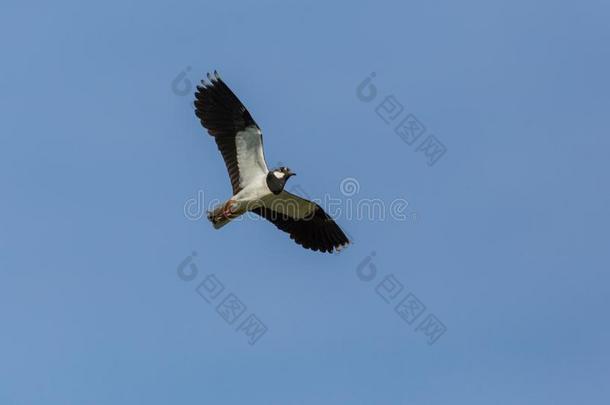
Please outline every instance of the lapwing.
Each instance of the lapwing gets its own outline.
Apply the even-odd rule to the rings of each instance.
[[[318,204],[284,190],[287,181],[296,174],[286,167],[279,167],[269,171],[264,156],[262,132],[246,108],[220,77],[218,73],[207,74],[208,81],[202,80],[195,94],[195,112],[203,126],[214,139],[226,165],[232,186],[233,196],[227,201],[221,204],[207,214],[215,229],[219,229],[246,212],[253,212],[271,222],[279,229],[289,234],[291,239],[305,248],[315,251],[332,253],[346,247],[350,242],[339,226]]]

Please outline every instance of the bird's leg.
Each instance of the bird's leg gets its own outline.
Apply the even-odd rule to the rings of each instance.
[[[230,220],[234,213],[233,211],[234,205],[237,202],[233,200],[229,200],[222,205],[217,207],[212,211],[208,213],[208,218],[211,222],[216,223],[222,222],[224,220]]]
[[[229,219],[233,212],[232,211],[232,207],[236,201],[230,200],[229,199],[223,208],[222,216],[223,214],[224,218]]]

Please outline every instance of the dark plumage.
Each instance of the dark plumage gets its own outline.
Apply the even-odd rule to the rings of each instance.
[[[305,248],[323,252],[331,252],[341,246],[347,245],[349,240],[341,229],[319,205],[315,204],[316,207],[312,215],[307,218],[301,219],[295,219],[290,216],[266,207],[260,207],[251,211],[272,222],[279,229],[289,234],[291,239]]]
[[[202,124],[215,139],[217,145],[222,155],[229,173],[234,195],[240,191],[238,179],[239,175],[236,156],[235,142],[234,138],[236,133],[245,129],[250,126],[260,129],[245,107],[236,96],[222,80],[215,70],[213,76],[208,73],[208,78],[212,84],[207,84],[202,80],[195,94],[196,99],[194,103],[196,108],[195,112]]]

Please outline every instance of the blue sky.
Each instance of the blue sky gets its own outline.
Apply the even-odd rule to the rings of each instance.
[[[3,187],[0,202],[0,404],[447,404],[607,404],[610,399],[609,238],[610,219],[608,109],[610,102],[609,4],[601,1],[571,2],[560,1],[298,2],[293,1],[223,2],[29,2],[4,0],[0,15],[0,183]],[[288,185],[319,199],[326,195],[346,201],[339,185],[348,178],[358,187],[351,199],[407,200],[407,219],[361,220],[340,217],[338,221],[356,243],[337,256],[303,250],[268,223],[246,219],[216,232],[205,219],[191,220],[184,215],[185,203],[203,193],[206,199],[228,199],[231,185],[213,141],[202,129],[191,108],[193,83],[216,68],[263,128],[268,164],[281,161],[299,174]],[[398,122],[410,115],[426,130],[411,145],[394,132]],[[428,139],[438,140],[446,151],[432,166],[420,145]],[[374,100],[363,102],[356,88],[373,72]],[[243,311],[234,319],[222,310],[223,299],[236,300]],[[245,329],[249,318],[264,326],[253,345]],[[411,317],[401,318],[396,311],[401,303],[416,303]],[[203,298],[205,282],[217,289],[209,303]],[[443,331],[427,335],[426,322],[436,322]]]

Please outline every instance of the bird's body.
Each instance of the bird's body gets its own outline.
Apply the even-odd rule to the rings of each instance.
[[[217,230],[239,216],[249,211],[256,213],[273,223],[280,229],[290,234],[291,238],[306,248],[328,252],[339,250],[347,245],[349,241],[341,229],[323,210],[319,205],[290,193],[284,191],[285,184],[294,173],[286,167],[269,170],[265,162],[261,130],[241,102],[221,79],[215,71],[213,76],[208,74],[209,84],[202,81],[203,86],[198,86],[195,100],[196,114],[200,119],[202,124],[215,139],[227,167],[233,190],[233,195],[229,200],[215,208],[208,214],[208,218]]]
[[[211,221],[216,229],[225,225],[231,220],[251,210],[258,208],[264,203],[264,199],[272,194],[271,190],[267,187],[266,175],[253,178],[249,184],[226,202],[221,204],[210,213],[208,217]]]

